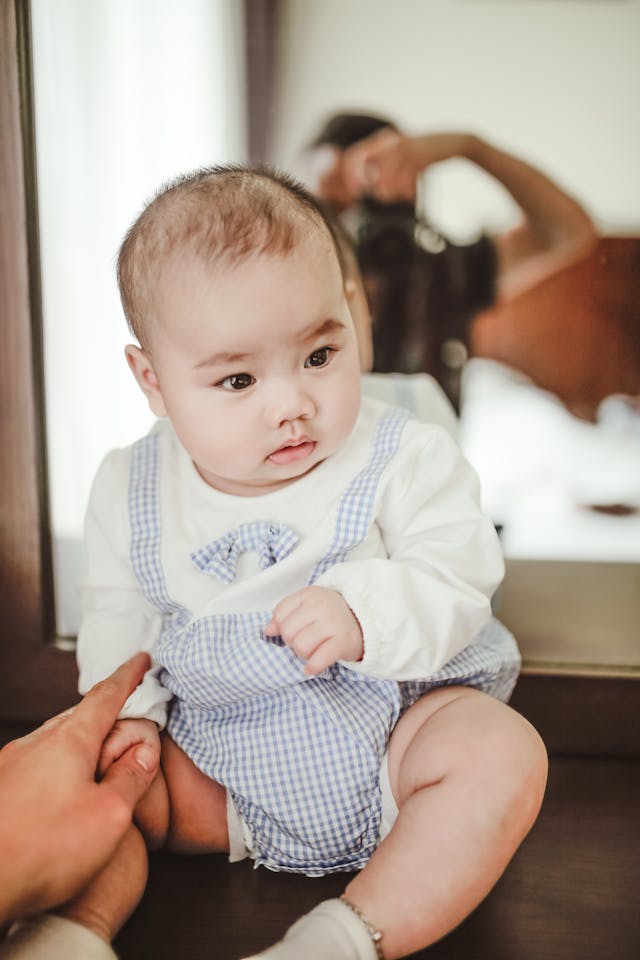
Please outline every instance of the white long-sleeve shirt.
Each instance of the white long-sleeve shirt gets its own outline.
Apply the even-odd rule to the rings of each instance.
[[[379,678],[402,680],[429,678],[469,643],[490,618],[490,599],[505,570],[495,528],[480,510],[477,477],[443,428],[411,420],[404,427],[399,450],[385,469],[376,490],[371,523],[363,541],[351,551],[346,561],[329,568],[315,584],[339,591],[354,612],[363,630],[364,654],[361,661],[344,665]],[[157,423],[161,452],[162,564],[168,594],[196,616],[271,609],[283,598],[306,585],[317,561],[327,553],[333,536],[338,505],[347,485],[368,462],[374,430],[386,406],[365,398],[356,426],[344,446],[303,478],[275,492],[255,497],[237,497],[213,489],[202,479],[167,421]],[[161,629],[161,615],[142,593],[129,559],[128,487],[131,447],[108,454],[94,481],[86,522],[88,573],[83,590],[84,614],[78,641],[81,693],[139,650],[152,651]],[[228,585],[197,569],[190,554],[240,526],[255,521],[287,524],[301,539],[288,557],[262,571],[253,552],[239,558],[236,580]],[[146,716],[164,725],[169,696],[152,670],[129,700],[121,716]]]

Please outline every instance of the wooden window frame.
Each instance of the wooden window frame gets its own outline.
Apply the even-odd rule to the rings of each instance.
[[[0,0],[0,265],[0,440],[3,462],[0,471],[0,612],[3,628],[0,632],[0,721],[40,721],[77,700],[77,667],[68,640],[56,640],[50,523],[48,502],[40,269],[29,0]],[[248,78],[255,106],[251,124],[252,153],[264,160],[267,134],[262,115],[267,113],[277,0],[261,0],[260,4],[249,4],[248,35],[258,44],[258,61]]]
[[[56,647],[46,463],[46,435],[43,392],[42,329],[29,7],[28,0],[0,0],[0,249],[0,446],[3,464],[0,470],[0,612],[3,628],[0,632],[0,719],[30,721],[43,719],[77,700],[74,654]]]

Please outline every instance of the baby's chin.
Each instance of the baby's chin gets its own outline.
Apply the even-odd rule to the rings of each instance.
[[[297,462],[280,465],[265,463],[265,467],[272,467],[263,471],[257,476],[249,478],[222,477],[203,470],[196,465],[197,471],[206,484],[219,492],[230,496],[247,497],[253,497],[260,496],[275,492],[301,479],[306,475],[312,472],[323,460],[319,459],[311,463]]]
[[[315,456],[313,457],[302,457],[299,459],[293,459],[286,462],[277,462],[269,458],[270,464],[276,468],[272,475],[273,483],[283,486],[301,479],[310,473],[326,459],[326,456]]]

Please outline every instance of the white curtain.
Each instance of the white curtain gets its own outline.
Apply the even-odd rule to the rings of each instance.
[[[129,443],[149,429],[151,417],[124,361],[123,348],[129,339],[116,288],[115,257],[122,236],[147,199],[163,181],[197,166],[246,158],[242,4],[231,0],[32,0],[34,83],[43,300],[48,457],[58,634],[73,635],[77,627],[77,581],[83,565],[82,526],[91,480],[102,457],[111,448]]]

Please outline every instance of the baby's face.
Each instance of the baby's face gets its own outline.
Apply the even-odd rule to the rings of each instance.
[[[160,389],[149,399],[155,414],[168,417],[202,477],[216,489],[245,497],[272,492],[304,475],[339,448],[354,426],[360,403],[360,376],[357,340],[335,252],[329,238],[314,229],[287,255],[260,254],[231,268],[211,266],[188,254],[169,265],[158,291],[159,311],[151,345],[151,361]]]

